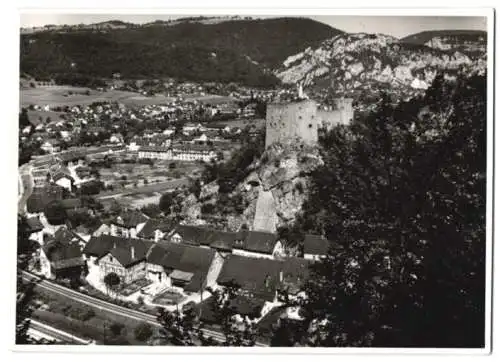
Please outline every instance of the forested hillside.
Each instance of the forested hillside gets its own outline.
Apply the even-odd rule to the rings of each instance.
[[[304,316],[303,343],[319,346],[450,347],[480,347],[484,345],[486,172],[486,78],[476,76],[450,83],[438,76],[423,98],[414,99],[394,107],[383,101],[376,112],[350,127],[339,127],[324,139],[323,159],[326,163],[313,173],[312,194],[290,235],[308,232],[325,234],[332,244],[328,259],[314,266],[312,277],[306,286],[307,299],[302,302]],[[325,329],[316,325],[322,320]]]
[[[326,25],[309,19],[291,18],[228,21],[212,24],[182,22],[173,26],[151,25],[147,26],[100,31],[93,30],[71,31],[48,31],[21,36],[21,71],[37,77],[50,77],[68,73],[110,78],[115,73],[120,73],[125,78],[155,78],[171,76],[184,80],[235,82],[259,86],[272,86],[280,81],[269,71],[288,57],[306,47],[316,45],[323,40],[342,32]]]

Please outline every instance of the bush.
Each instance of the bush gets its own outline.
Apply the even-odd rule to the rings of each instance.
[[[204,214],[211,214],[213,213],[215,208],[213,204],[209,203],[208,203],[201,205],[201,213]]]
[[[69,305],[69,311],[67,307],[64,308],[64,314],[66,314],[71,318],[81,321],[87,321],[94,317],[95,317],[95,313],[93,309],[89,308],[78,308],[70,307]]]
[[[153,332],[152,328],[149,324],[142,322],[144,323],[139,324],[134,330],[134,335],[136,339],[137,340],[143,342],[147,340],[152,336]]]
[[[44,212],[48,222],[52,225],[59,225],[64,224],[67,219],[67,215],[66,211],[59,201],[53,201],[46,205]]]
[[[300,193],[298,194],[303,194],[304,190],[304,186],[303,186],[302,182],[298,182],[295,186],[295,189]]]
[[[112,324],[111,325],[109,328],[112,333],[114,336],[118,336],[121,335],[122,332],[125,327],[124,324],[116,322]]]

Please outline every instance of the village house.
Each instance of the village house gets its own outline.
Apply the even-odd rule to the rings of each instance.
[[[111,231],[111,235],[116,236],[130,237],[135,238],[144,226],[149,218],[148,216],[139,211],[135,210],[128,210],[123,212],[112,221],[110,225]]]
[[[36,169],[32,171],[32,176],[35,188],[36,187],[43,187],[47,182],[48,177],[50,177],[50,175],[48,169],[43,168],[45,169]]]
[[[64,188],[70,192],[72,191],[72,188],[74,183],[74,179],[69,175],[62,172],[58,172],[52,177],[52,181],[56,184]]]
[[[183,293],[198,293],[203,291],[207,287],[215,286],[217,278],[222,268],[224,262],[223,258],[212,250],[183,244],[178,244],[166,242],[160,242],[152,247],[147,256],[148,270],[148,279],[161,283],[164,287],[168,287]]]
[[[59,140],[55,139],[49,139],[45,141],[40,147],[42,150],[48,153],[54,153],[59,152],[61,143]]]
[[[269,259],[278,258],[283,255],[284,249],[281,241],[277,241],[277,235],[272,233],[261,231],[243,231],[241,238],[235,241],[232,252],[237,255],[259,258],[267,258]]]
[[[238,255],[230,255],[226,260],[217,280],[219,286],[235,285],[239,288],[238,293],[241,298],[241,309],[236,305],[238,313],[256,322],[258,321],[274,308],[282,304],[279,298],[280,293],[285,293],[292,298],[297,297],[302,290],[303,284],[307,280],[309,262],[303,259],[295,258],[291,258],[284,260],[272,260],[268,259],[247,257]],[[289,313],[297,313],[294,310]],[[255,312],[259,309],[259,313]]]
[[[245,230],[237,232],[230,232],[211,229],[202,226],[184,225],[177,225],[166,238],[173,243],[182,243],[194,245],[207,248],[211,248],[225,254],[230,253],[243,256],[258,258],[265,258],[269,259],[278,258],[283,255],[284,249],[280,240],[278,242],[276,234],[259,231],[249,231]]]
[[[27,209],[28,213],[39,213],[44,212],[45,206],[49,203],[56,200],[62,200],[64,195],[65,189],[57,185],[47,185],[43,187],[38,187],[34,188],[32,193],[27,201]]]
[[[44,227],[40,220],[38,216],[34,216],[26,219],[26,223],[27,231],[30,234],[29,239],[35,241],[40,245],[43,245],[44,238],[44,234],[43,231]]]
[[[137,237],[140,238],[150,240],[157,242],[164,239],[170,232],[174,226],[172,222],[168,220],[160,219],[148,219],[142,229],[137,233]]]
[[[303,251],[304,259],[311,260],[319,260],[327,255],[329,248],[330,244],[328,240],[322,236],[316,235],[306,234],[304,238]]]
[[[119,133],[116,133],[112,134],[109,140],[109,142],[114,143],[123,143],[124,141],[123,135],[122,135]]]
[[[98,237],[91,237],[83,250],[89,270],[89,282],[102,283],[106,275],[110,273],[114,273],[118,275],[122,284],[128,284],[140,279],[144,279],[147,275],[146,264],[146,256],[149,249],[153,244],[151,241],[140,239],[127,238],[103,234]]]
[[[81,278],[85,273],[85,261],[82,254],[81,247],[81,240],[74,234],[70,231],[64,228],[60,228],[54,235],[43,242],[43,246],[40,250],[40,264],[41,272],[46,278],[53,279],[65,279],[63,278],[77,279]]]
[[[111,233],[111,226],[103,223],[94,231],[92,232],[91,236],[97,237],[103,235],[110,235]]]

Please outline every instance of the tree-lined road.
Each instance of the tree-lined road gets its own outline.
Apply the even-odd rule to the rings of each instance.
[[[30,166],[24,165],[19,168],[19,176],[18,174],[19,181],[19,185],[18,208],[18,213],[22,214],[26,213],[26,203],[33,191],[34,183],[31,173]]]

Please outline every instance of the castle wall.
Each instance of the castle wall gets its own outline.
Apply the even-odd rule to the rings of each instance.
[[[298,137],[302,139],[307,143],[315,144],[318,140],[318,123],[316,117],[317,107],[315,102],[311,100],[304,100],[296,103],[275,103],[269,104],[267,108],[266,125],[266,147],[276,142],[282,142],[288,139]]]
[[[341,124],[341,112],[338,110],[333,110],[329,111],[325,110],[318,110],[317,114],[318,122],[318,127],[325,128],[329,130],[338,124]]]
[[[352,106],[352,99],[348,98],[338,98],[334,99],[334,103],[335,109],[331,110],[318,110],[317,114],[318,122],[318,127],[324,127],[329,130],[336,126],[340,124],[345,125],[349,124],[353,120],[354,112]]]

